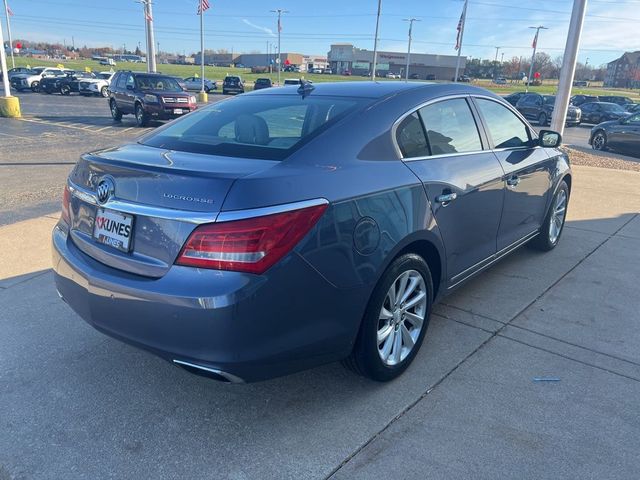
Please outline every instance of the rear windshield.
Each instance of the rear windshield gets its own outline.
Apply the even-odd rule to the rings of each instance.
[[[624,108],[617,104],[613,103],[601,103],[601,107],[603,111],[615,113],[620,112],[625,112]]]
[[[153,75],[155,76],[136,76],[135,80],[138,88],[141,90],[151,90],[173,92],[182,92],[183,90],[175,79],[170,77],[160,77]]]
[[[550,105],[554,105],[555,101],[555,96],[543,96],[544,102],[544,104]]]
[[[196,111],[155,131],[140,141],[146,145],[174,150],[216,155],[275,160],[283,160],[294,150],[358,107],[365,99],[338,97],[286,95],[248,95],[226,100]]]

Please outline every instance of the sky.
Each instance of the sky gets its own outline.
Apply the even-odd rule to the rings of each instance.
[[[277,43],[276,15],[269,10],[280,8],[290,11],[282,19],[282,51],[326,55],[332,42],[353,43],[356,47],[373,49],[377,0],[210,0],[211,8],[205,12],[205,49],[224,49],[236,52],[265,52],[269,43]],[[40,41],[75,42],[76,46],[110,46],[134,50],[139,41],[144,51],[144,18],[141,4],[133,0],[7,0],[14,14],[11,18],[13,38],[25,38]],[[541,31],[538,48],[555,58],[563,53],[573,0],[469,0],[462,54],[470,57],[494,59],[499,46],[499,57],[530,56],[534,31],[527,27],[543,25],[549,29]],[[413,16],[421,21],[414,23],[412,52],[455,55],[456,28],[463,4],[462,0],[382,0],[379,39],[379,50],[407,51],[408,23],[402,20]],[[626,51],[640,50],[640,37],[635,30],[640,23],[640,0],[589,0],[578,61],[597,66],[613,60]],[[196,13],[198,0],[153,0],[155,35],[162,51],[191,53],[199,51],[199,19]]]

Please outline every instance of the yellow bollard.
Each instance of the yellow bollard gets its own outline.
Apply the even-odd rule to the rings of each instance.
[[[198,95],[198,102],[201,103],[208,103],[208,94],[205,92],[199,92]]]
[[[18,97],[10,96],[0,97],[0,117],[20,118],[21,116],[20,106]]]

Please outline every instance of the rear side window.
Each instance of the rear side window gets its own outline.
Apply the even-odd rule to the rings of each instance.
[[[316,96],[311,95],[304,98],[298,95],[253,95],[245,97],[241,96],[226,100],[196,111],[182,118],[156,130],[141,141],[145,145],[181,151],[248,158],[279,160],[286,158],[295,149],[353,111],[367,100],[355,98]]]
[[[432,155],[460,153],[483,150],[478,129],[466,99],[458,99],[446,100],[429,105],[420,109],[419,112],[426,131],[428,141]]]
[[[396,140],[402,154],[403,158],[408,158],[428,156],[429,152],[426,139],[422,125],[417,113],[415,112],[405,118],[396,129]]]
[[[476,98],[476,102],[484,120],[494,144],[494,148],[513,148],[526,146],[530,146],[530,138],[528,129],[524,123],[510,110],[497,102],[485,99]]]

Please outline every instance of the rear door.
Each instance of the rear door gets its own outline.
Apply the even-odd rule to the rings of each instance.
[[[538,146],[537,137],[519,116],[504,104],[492,98],[475,97],[474,101],[486,128],[486,133],[494,154],[499,161],[504,172],[503,180],[505,188],[504,206],[497,238],[497,248],[499,252],[534,234],[539,230],[545,215],[551,186],[552,170],[555,162],[542,147]]]
[[[634,152],[640,152],[640,114],[635,114],[616,125],[611,126],[607,128],[607,141],[610,146]]]
[[[448,277],[451,284],[457,283],[491,260],[496,251],[496,238],[503,206],[504,188],[502,179],[504,173],[498,160],[492,152],[483,150],[484,139],[471,111],[468,99],[464,96],[434,102],[407,116],[396,128],[396,140],[405,163],[422,181],[429,200],[445,246]]]

